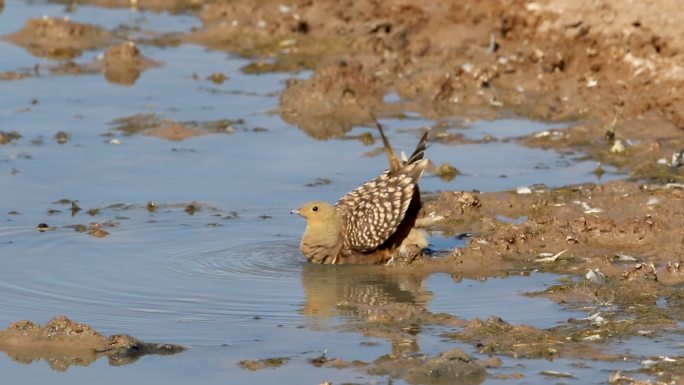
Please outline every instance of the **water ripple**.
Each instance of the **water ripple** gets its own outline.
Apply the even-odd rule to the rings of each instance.
[[[168,268],[178,273],[207,278],[240,280],[244,281],[284,279],[290,280],[294,277],[298,277],[305,262],[298,249],[297,245],[289,244],[279,241],[251,242],[228,247],[222,246],[214,248],[209,248],[199,251],[193,249],[179,250],[168,257],[166,263]]]

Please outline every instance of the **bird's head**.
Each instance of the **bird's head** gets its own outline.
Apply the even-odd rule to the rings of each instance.
[[[310,223],[325,222],[329,222],[332,220],[337,218],[337,214],[335,208],[331,205],[322,201],[313,201],[305,204],[296,210],[292,210],[290,214],[296,214],[302,216]]]

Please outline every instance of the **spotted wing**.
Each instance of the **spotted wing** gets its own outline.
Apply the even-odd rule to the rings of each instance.
[[[403,219],[412,199],[417,182],[420,177],[427,162],[420,161],[406,166],[397,172],[391,173],[387,171],[378,177],[366,183],[344,196],[337,202],[336,207],[343,219],[345,246],[350,249],[361,252],[373,250],[386,241],[396,230]]]

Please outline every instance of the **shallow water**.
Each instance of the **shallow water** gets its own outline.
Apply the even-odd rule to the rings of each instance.
[[[307,73],[246,76],[239,71],[248,61],[193,45],[167,48],[142,46],[143,53],[164,66],[146,71],[132,87],[109,83],[102,75],[50,76],[0,82],[0,130],[21,132],[23,138],[0,148],[0,293],[0,326],[23,318],[43,323],[60,313],[89,324],[105,334],[127,333],[146,341],[162,341],[189,346],[189,351],[171,357],[149,356],[124,368],[114,367],[101,360],[88,367],[71,368],[65,373],[53,372],[45,362],[19,364],[0,354],[0,372],[11,383],[101,383],[142,382],[176,384],[192,382],[247,384],[275,381],[285,384],[389,381],[354,370],[316,369],[306,361],[327,351],[328,356],[371,361],[392,350],[391,341],[352,332],[345,325],[364,316],[343,311],[337,303],[406,303],[468,319],[496,315],[509,322],[547,327],[584,314],[567,311],[546,299],[520,295],[553,284],[557,276],[540,274],[478,281],[456,281],[443,273],[422,278],[375,268],[313,266],[305,264],[296,247],[305,223],[287,213],[302,202],[315,198],[333,201],[385,167],[385,158],[363,156],[372,149],[355,140],[319,142],[284,122],[273,112],[286,79]],[[428,153],[434,163],[450,162],[466,173],[449,182],[427,175],[422,183],[423,190],[456,189],[493,191],[542,182],[552,186],[596,180],[593,163],[549,151],[524,148],[514,141],[458,145],[433,144]],[[199,23],[193,17],[82,7],[68,13],[59,5],[8,0],[0,17],[0,35],[18,30],[28,17],[63,16],[112,28],[125,25],[157,31],[188,30]],[[139,113],[152,113],[178,121],[245,120],[233,134],[215,134],[174,142],[146,136],[126,136],[114,130],[110,121]],[[435,123],[417,118],[382,120],[395,146],[410,151],[417,138],[417,130]],[[539,370],[563,370],[569,362],[520,361],[504,358],[505,366],[495,372],[524,372],[529,376],[518,383],[546,383]],[[0,72],[48,63],[6,42],[0,41]],[[548,128],[545,124],[516,121],[475,123],[473,135],[495,134],[500,127],[515,126],[499,135],[508,138]],[[417,338],[421,351],[433,355],[457,345],[476,355],[475,347],[442,340],[443,327],[424,327]],[[278,370],[245,371],[236,364],[241,360],[288,356],[292,360]],[[105,238],[94,238],[64,226],[110,221],[114,224]],[[432,249],[445,249],[464,242],[433,235]],[[227,73],[230,79],[220,86],[203,79],[215,72]],[[61,198],[76,200],[83,210],[72,216],[69,206],[58,202]],[[71,136],[67,144],[58,144],[53,137],[60,130]],[[39,233],[33,227],[44,222],[57,230]],[[183,209],[193,201],[200,209],[191,216]],[[101,52],[86,52],[78,61],[87,62]],[[318,178],[329,178],[332,183],[307,187]],[[157,201],[157,211],[148,212],[147,201]],[[603,369],[598,363],[583,379]],[[93,217],[85,212],[94,208],[101,210]],[[266,127],[267,132],[252,132],[253,127]],[[352,134],[373,130],[359,126]],[[110,144],[108,132],[121,144]]]

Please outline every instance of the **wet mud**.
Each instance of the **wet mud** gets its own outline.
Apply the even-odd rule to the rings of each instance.
[[[125,136],[139,134],[156,137],[172,141],[181,141],[189,138],[211,134],[230,134],[236,132],[238,128],[235,126],[240,126],[244,123],[239,120],[233,120],[225,119],[217,121],[197,122],[177,122],[169,119],[165,119],[155,114],[139,114],[116,119],[111,123],[115,131],[121,132]],[[106,136],[112,136],[110,132]]]
[[[432,357],[418,355],[401,357],[382,356],[372,362],[354,361],[349,362],[339,359],[330,359],[322,357],[312,360],[313,366],[322,367],[345,368],[351,367],[366,370],[369,374],[380,375],[388,375],[393,378],[400,378],[411,384],[435,385],[450,384],[456,381],[460,384],[473,385],[482,383],[486,377],[485,367],[487,363],[476,361],[460,349],[453,349]]]
[[[289,357],[273,357],[275,358],[270,358],[255,360],[244,360],[239,362],[239,364],[242,368],[247,370],[254,371],[263,369],[268,368],[277,368],[283,365],[289,361]]]
[[[25,49],[35,56],[57,60],[74,58],[80,56],[83,51],[104,47],[115,42],[116,38],[108,31],[96,25],[75,22],[65,19],[54,19],[46,16],[39,19],[29,19],[21,30],[4,37],[9,41]]]
[[[683,278],[678,267],[683,258],[682,251],[673,245],[681,244],[684,240],[679,224],[684,213],[681,190],[677,185],[638,183],[619,181],[597,185],[591,184],[553,188],[539,186],[515,191],[477,194],[456,192],[446,192],[435,195],[425,203],[421,225],[450,234],[474,234],[468,245],[455,251],[447,258],[466,272],[470,269],[519,269],[547,271],[579,275],[598,268],[607,277],[622,277],[629,281],[650,277],[665,285],[679,285]],[[648,274],[631,273],[629,269],[638,263],[657,266]]]
[[[682,101],[674,91],[682,81],[681,46],[675,38],[681,32],[675,16],[669,16],[664,24],[658,21],[661,10],[678,6],[674,1],[665,0],[637,6],[626,13],[618,13],[619,3],[610,1],[589,16],[579,10],[592,6],[586,1],[574,6],[548,0],[531,4],[519,2],[452,3],[437,1],[416,5],[400,1],[389,2],[377,9],[369,2],[357,3],[353,9],[336,2],[299,3],[283,7],[271,2],[255,4],[209,4],[198,14],[205,26],[190,36],[190,41],[255,57],[272,57],[277,61],[292,61],[301,56],[319,58],[315,63],[301,61],[302,65],[315,69],[315,74],[303,84],[292,84],[282,96],[284,111],[307,113],[317,96],[296,102],[299,88],[306,87],[327,98],[320,103],[337,103],[339,99],[384,94],[392,90],[423,112],[434,116],[471,114],[479,110],[485,116],[497,116],[510,110],[520,115],[555,121],[577,119],[593,121],[592,130],[600,136],[600,128],[617,117],[617,132],[637,118],[652,113],[660,118],[660,125],[682,126]],[[341,63],[354,70],[333,71]],[[365,101],[376,101],[370,107],[380,105],[376,97]]]
[[[186,349],[181,346],[162,343],[146,343],[126,334],[106,336],[99,333],[89,325],[75,322],[61,315],[49,321],[44,327],[27,320],[14,322],[7,329],[0,331],[0,349],[12,359],[17,362],[27,364],[44,359],[53,370],[66,371],[72,366],[87,366],[105,356],[111,366],[120,366],[133,363],[143,356],[151,354],[162,355],[169,355],[181,352]]]
[[[241,70],[246,73],[310,70],[312,76],[288,80],[279,96],[279,115],[318,140],[347,139],[353,127],[370,124],[370,111],[381,117],[403,118],[407,110],[435,120],[456,116],[471,119],[492,119],[518,116],[567,124],[569,128],[539,132],[516,139],[528,147],[580,154],[597,162],[595,173],[600,177],[606,165],[626,174],[626,180],[550,188],[538,185],[491,193],[452,191],[426,193],[418,226],[451,238],[466,238],[468,244],[406,267],[373,269],[373,284],[359,289],[358,275],[341,272],[334,282],[321,289],[310,277],[315,266],[305,266],[301,277],[306,299],[303,314],[326,317],[330,311],[351,317],[344,328],[391,341],[393,353],[368,363],[325,358],[313,361],[314,366],[348,367],[401,378],[412,384],[481,383],[491,363],[476,361],[460,350],[451,350],[435,356],[418,355],[417,333],[427,325],[443,325],[455,329],[443,337],[475,346],[481,354],[533,359],[582,358],[612,362],[625,358],[608,350],[610,343],[639,335],[654,339],[665,331],[681,334],[684,275],[684,173],[681,169],[684,121],[684,46],[679,38],[684,32],[677,0],[634,3],[626,10],[618,0],[605,1],[598,8],[589,0],[570,3],[558,0],[463,2],[432,0],[418,4],[404,1],[342,3],[333,1],[284,3],[278,1],[240,2],[139,1],[134,6],[142,10],[193,13],[203,26],[156,41],[157,45],[191,43],[248,57],[253,62]],[[534,272],[562,274],[563,282],[528,296],[549,298],[567,308],[581,310],[588,315],[548,329],[511,324],[497,317],[467,320],[426,310],[422,283],[431,273],[446,272],[456,281]],[[102,72],[111,83],[134,85],[141,73],[164,64],[143,55],[146,40],[93,25],[48,17],[29,20],[23,28],[3,38],[35,55],[55,61],[50,73],[76,75]],[[65,370],[73,364],[86,365],[105,355],[114,364],[130,363],[142,354],[164,354],[183,350],[170,345],[145,344],[126,336],[105,337],[86,326],[59,317],[42,328],[28,321],[17,322],[0,334],[0,349],[21,363],[43,358],[56,369]],[[247,130],[239,120],[180,122],[151,113],[117,118],[105,136],[114,145],[118,136],[140,134],[176,141],[211,134]],[[635,383],[633,376],[650,376],[646,383],[683,381],[682,356],[655,359],[632,373],[613,373],[610,383]],[[240,361],[240,366],[251,371],[288,365],[288,357]],[[104,239],[116,224],[104,221],[72,228]],[[0,80],[12,82],[41,75],[41,67],[2,72]],[[429,169],[441,178],[458,181],[459,165],[442,164]],[[105,54],[93,62],[75,63],[84,51],[106,49]],[[80,2],[105,7],[129,7],[131,2],[94,0]],[[442,143],[468,142],[462,135],[442,135],[430,140]],[[22,138],[14,131],[0,131],[0,146]],[[206,80],[221,85],[227,77],[215,72]],[[373,136],[363,135],[355,138],[372,145]],[[186,213],[194,214],[199,206],[186,206]],[[319,178],[310,187],[330,183]],[[432,131],[438,134],[443,127],[437,122]]]

